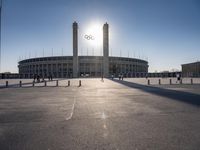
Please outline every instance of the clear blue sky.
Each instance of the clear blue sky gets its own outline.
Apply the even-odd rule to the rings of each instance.
[[[63,48],[63,55],[72,55],[72,22],[76,20],[79,24],[80,37],[79,38],[79,50],[81,55],[86,55],[88,50],[89,55],[92,55],[92,50],[94,47],[95,55],[101,55],[100,51],[101,47],[88,45],[87,41],[82,36],[91,22],[96,22],[103,23],[108,22],[110,26],[110,47],[113,56],[120,56],[121,50],[121,56],[125,56],[136,57],[145,59],[148,57],[150,72],[157,70],[157,71],[170,70],[174,68],[181,69],[181,64],[200,60],[200,0],[3,0],[2,21],[2,72],[7,71],[18,72],[17,64],[18,60],[31,57],[47,56],[51,56],[53,47],[53,55],[62,55]]]

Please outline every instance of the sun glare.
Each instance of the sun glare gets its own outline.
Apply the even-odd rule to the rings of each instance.
[[[85,41],[86,39],[88,43],[93,46],[98,46],[102,45],[103,39],[103,25],[96,23],[92,23],[94,24],[89,25],[86,31],[86,34],[84,35]]]

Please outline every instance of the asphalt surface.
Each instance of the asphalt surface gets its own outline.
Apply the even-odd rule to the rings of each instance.
[[[60,81],[63,86],[57,87],[53,86],[47,87],[39,86],[33,87],[11,88],[4,88],[0,89],[0,149],[3,150],[96,150],[183,150],[198,150],[200,147],[200,85],[194,85],[150,86],[140,84],[125,80],[123,81],[104,79],[104,82],[99,79],[82,79],[82,87],[78,86],[78,80],[73,80],[70,87],[65,87],[67,80]]]

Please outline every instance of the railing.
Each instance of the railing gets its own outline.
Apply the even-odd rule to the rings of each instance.
[[[44,80],[39,82],[35,81],[29,82],[24,82],[23,84],[23,80],[21,80],[17,83],[9,83],[9,80],[6,80],[3,85],[1,82],[0,88],[14,88],[21,87],[19,88],[24,87],[63,87],[63,82],[61,86],[60,82],[62,81],[56,80],[49,80],[51,81]],[[82,85],[82,81],[80,80],[75,80],[74,86],[75,85],[77,85],[77,87],[81,87]],[[64,82],[64,87],[70,87],[71,85],[71,84],[70,80],[67,80],[66,85]]]

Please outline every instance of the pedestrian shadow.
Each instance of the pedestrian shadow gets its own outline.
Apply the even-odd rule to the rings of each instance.
[[[138,89],[145,92],[160,96],[172,99],[173,100],[174,100],[186,103],[197,106],[198,108],[200,105],[200,94],[196,94],[183,91],[180,91],[168,89],[157,87],[150,86],[144,85],[139,84],[127,81],[121,80],[111,80],[113,81],[126,86],[132,88]]]

